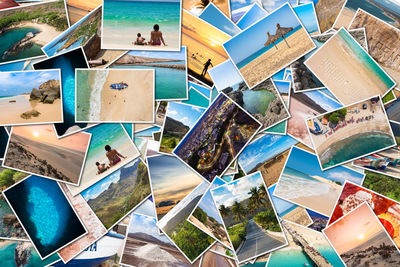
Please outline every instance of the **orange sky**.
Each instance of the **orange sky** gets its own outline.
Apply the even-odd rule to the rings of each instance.
[[[12,134],[16,134],[28,139],[38,142],[49,144],[72,149],[78,151],[85,152],[89,143],[90,138],[90,134],[81,132],[59,139],[57,138],[52,125],[34,125],[30,126],[17,126],[12,128]]]
[[[385,230],[384,229],[379,222],[376,216],[366,203],[364,203],[356,209],[350,213],[349,213],[327,228],[324,232],[339,254],[342,254],[366,242],[373,237],[378,233]]]

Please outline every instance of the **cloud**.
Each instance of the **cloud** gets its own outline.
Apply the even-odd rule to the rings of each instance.
[[[168,110],[168,115],[174,116],[178,115],[178,112],[175,110]]]

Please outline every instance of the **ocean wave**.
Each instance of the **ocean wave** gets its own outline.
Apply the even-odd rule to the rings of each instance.
[[[283,174],[279,182],[279,186],[276,189],[275,194],[283,198],[290,199],[303,197],[316,196],[326,194],[330,191],[330,186],[316,180],[307,179],[297,176]],[[301,190],[298,189],[301,188]]]
[[[90,98],[90,103],[89,120],[92,121],[99,121],[100,119],[101,103],[101,93],[105,82],[106,82],[109,71],[107,70],[102,70],[100,71],[95,71],[95,75],[92,87],[92,90]]]

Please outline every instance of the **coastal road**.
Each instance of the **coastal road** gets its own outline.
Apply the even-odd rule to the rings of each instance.
[[[232,263],[231,263],[229,259],[221,255],[209,251],[205,253],[203,257],[201,267],[233,267],[236,266]]]
[[[268,235],[251,219],[247,226],[247,232],[246,239],[243,245],[237,253],[238,258],[239,262],[241,262],[252,257],[265,253],[268,251],[278,247],[284,245],[285,243],[274,238]]]

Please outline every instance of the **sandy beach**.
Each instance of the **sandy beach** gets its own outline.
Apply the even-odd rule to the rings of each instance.
[[[263,163],[262,164],[262,165],[255,168],[248,173],[250,173],[257,172],[255,171],[260,171],[265,182],[267,187],[268,187],[274,184],[278,181],[279,177],[284,166],[287,158],[289,154],[290,149],[289,149],[269,160]]]
[[[290,46],[289,49],[284,41],[280,42],[275,46],[279,49],[272,48],[243,67],[239,70],[249,86],[252,87],[264,80],[299,58],[306,53],[314,48],[315,46],[304,28],[302,28],[285,39]]]
[[[342,27],[348,28],[356,12],[355,12],[348,8],[343,8],[343,9],[337,18],[337,20],[333,26],[334,29],[338,30]]]
[[[28,22],[23,22],[11,27],[12,28],[16,28],[31,27],[40,30],[40,32],[36,34],[33,38],[29,40],[39,45],[43,46],[48,43],[53,39],[58,36],[61,32],[62,31],[58,31],[53,27],[47,24]]]
[[[126,52],[127,51],[121,50],[107,50],[101,49],[99,53],[91,60],[102,60],[107,63],[100,65],[92,65],[90,61],[89,62],[90,67],[93,68],[103,68],[108,64],[113,61],[117,58],[121,56],[122,54]]]
[[[340,35],[336,34],[321,48],[308,59],[305,64],[345,106],[378,94],[384,95],[389,89],[379,77],[376,72],[370,70],[367,65],[359,61],[358,57],[348,47],[344,42]]]
[[[347,0],[320,0],[315,4],[315,8],[320,27],[321,32],[323,33],[331,28],[335,21],[338,15],[346,1]]]
[[[313,222],[309,216],[306,210],[302,207],[298,207],[291,211],[287,214],[281,217],[283,219],[302,225],[307,226],[311,224]]]
[[[0,124],[5,125],[30,124],[38,123],[63,122],[62,103],[61,99],[56,99],[53,104],[45,104],[36,100],[29,101],[29,95],[20,95],[12,97],[0,98]],[[28,119],[25,119],[20,116],[22,113],[27,112],[33,110],[39,111],[40,115],[36,117],[32,117]],[[9,102],[11,101],[17,101],[15,102]]]

